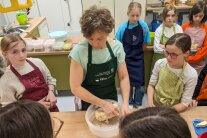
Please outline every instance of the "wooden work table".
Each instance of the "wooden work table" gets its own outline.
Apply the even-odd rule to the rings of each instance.
[[[56,117],[64,121],[64,124],[61,129],[57,137],[60,138],[66,138],[70,137],[77,138],[96,138],[90,131],[85,120],[85,112],[83,111],[75,111],[73,112],[59,112],[51,113],[52,118],[53,117]],[[187,122],[189,126],[192,136],[192,138],[197,138],[197,136],[195,133],[192,123],[194,119],[202,119],[207,120],[207,107],[205,106],[201,107],[196,107],[192,108],[187,111],[183,113],[181,113],[181,115]]]

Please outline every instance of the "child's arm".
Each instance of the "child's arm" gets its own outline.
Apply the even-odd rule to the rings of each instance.
[[[155,32],[154,43],[154,51],[163,51],[164,45],[160,44],[161,37],[162,33],[162,31],[160,27],[159,26]]]
[[[199,94],[201,89],[201,87],[205,79],[207,72],[207,65],[206,65],[201,72],[198,78],[197,84],[195,88],[194,93],[192,97],[193,100],[195,100]]]
[[[161,62],[163,61],[159,60],[155,63],[155,65],[153,69],[152,74],[150,78],[149,84],[147,90],[147,103],[149,107],[151,107],[155,106],[153,100],[154,95],[155,87],[158,81],[159,72],[161,68],[160,63],[161,65]]]
[[[180,113],[181,112],[185,111],[188,107],[181,103],[175,105],[171,108],[173,108],[178,112]]]
[[[154,86],[149,84],[147,90],[147,106],[150,107],[155,107],[153,100],[154,93],[155,87]]]

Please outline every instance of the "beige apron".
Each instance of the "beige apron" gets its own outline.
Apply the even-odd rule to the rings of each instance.
[[[165,57],[165,55],[163,54],[158,53],[154,53],[153,56],[151,67],[151,73],[153,69],[156,61]],[[165,45],[166,43],[169,39],[169,37],[165,36],[164,32],[165,28],[166,27],[163,27],[162,32],[161,39],[160,40],[160,44]],[[175,28],[173,25],[173,31],[175,35]]]
[[[154,104],[157,106],[163,106],[170,107],[179,103],[183,93],[184,84],[183,81],[184,73],[183,73],[185,65],[186,65],[185,62],[183,68],[179,76],[176,75],[176,74],[169,70],[168,66],[167,68],[167,62],[161,69],[159,73],[159,79],[157,84],[155,88],[154,99]]]
[[[195,55],[199,49],[200,50],[203,46],[203,44],[206,34],[205,30],[201,28],[187,28],[185,31],[185,33],[189,35],[191,38],[192,43],[191,48],[191,55]],[[204,59],[194,64],[189,64],[194,68],[195,68],[198,74],[200,74],[201,70],[204,68],[205,64]]]

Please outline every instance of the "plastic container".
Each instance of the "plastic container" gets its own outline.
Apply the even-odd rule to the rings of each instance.
[[[52,48],[55,44],[55,39],[45,39],[43,46],[44,46],[45,52],[49,52],[52,51]]]
[[[65,31],[54,31],[49,33],[49,37],[54,39],[58,42],[62,42],[65,41],[65,37],[69,34]]]
[[[53,50],[55,51],[59,51],[63,50],[63,48],[64,42],[56,42],[52,47]]]
[[[44,47],[43,46],[44,40],[43,39],[39,39],[37,40],[33,40],[33,45],[35,53],[36,52],[40,52],[44,51]]]
[[[27,14],[27,13],[23,11],[18,11],[16,14],[16,18],[19,24],[22,25],[26,25],[28,23],[27,19],[28,21]]]
[[[24,39],[24,40],[26,43],[26,49],[29,53],[30,52],[34,51],[33,40],[31,39]]]
[[[153,46],[154,44],[154,37],[155,33],[154,32],[150,32],[150,36],[151,42],[147,45]]]
[[[85,117],[85,119],[88,125],[89,129],[92,133],[98,137],[106,138],[115,137],[113,136],[118,136],[119,132],[119,117],[115,117],[110,120],[108,124],[104,123],[99,124],[101,123],[100,122],[98,123],[94,122],[94,114],[97,109],[97,107],[93,105],[90,105],[86,112]],[[117,102],[112,100],[107,100],[113,102],[117,104],[118,104]]]
[[[151,22],[152,32],[155,32],[158,27],[162,24],[162,21],[161,20],[157,20],[155,19]]]

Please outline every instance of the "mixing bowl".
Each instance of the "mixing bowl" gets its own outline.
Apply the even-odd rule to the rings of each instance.
[[[96,109],[97,111],[97,106],[91,105],[90,105],[86,112],[85,117],[85,119],[91,132],[98,137],[104,138],[108,138],[116,136],[119,134],[119,116],[112,118],[108,120],[108,123],[104,122],[100,122],[95,119],[95,114],[94,116]],[[117,101],[111,100],[107,100],[114,103],[118,105]]]

